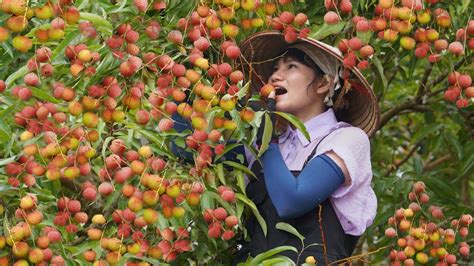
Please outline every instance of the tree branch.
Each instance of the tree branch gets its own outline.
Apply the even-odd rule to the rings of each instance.
[[[433,69],[433,64],[430,63],[427,68],[426,68],[424,73],[416,95],[415,100],[416,102],[420,102],[426,91],[428,79]]]
[[[433,111],[433,109],[428,106],[420,105],[416,105],[410,108],[400,112],[399,115],[403,115],[416,112],[424,113],[425,112]]]
[[[409,160],[418,148],[420,144],[421,143],[415,143],[415,144],[410,150],[404,158],[400,161],[396,163],[385,172],[385,176],[387,176],[392,172],[398,170],[398,168]]]
[[[414,100],[410,100],[410,101],[405,102],[398,105],[388,110],[381,115],[380,124],[379,129],[383,127],[391,118],[395,116],[402,111],[405,110],[412,108],[415,105]]]
[[[411,99],[399,104],[384,112],[381,116],[380,124],[379,129],[381,129],[388,121],[401,112],[405,110],[424,111],[428,111],[428,109],[423,109],[420,107],[425,105],[422,102],[423,96],[431,97],[444,90],[444,89],[433,92],[430,91],[432,87],[446,79],[448,75],[451,71],[447,71],[438,76],[437,78],[428,82],[428,80],[433,69],[433,64],[429,64],[428,68],[426,69],[424,73],[415,98]],[[458,70],[465,62],[465,59],[463,59],[454,64],[454,70]]]
[[[430,90],[436,85],[440,83],[445,79],[447,78],[447,77],[452,71],[449,70],[440,75],[434,80],[431,81],[427,87],[429,91]],[[465,60],[461,59],[461,60],[457,62],[454,66],[453,71],[455,71],[459,69],[465,62]],[[440,91],[434,91],[436,92],[431,92],[426,95],[429,97],[430,97],[438,93]],[[445,89],[441,90],[442,91]]]
[[[451,154],[447,154],[434,160],[425,164],[423,167],[423,172],[428,172],[432,170],[443,163],[451,159],[452,157],[452,155]]]

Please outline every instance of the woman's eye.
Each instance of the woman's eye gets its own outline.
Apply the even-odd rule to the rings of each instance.
[[[288,67],[288,69],[296,68],[298,66],[295,64],[289,64]]]

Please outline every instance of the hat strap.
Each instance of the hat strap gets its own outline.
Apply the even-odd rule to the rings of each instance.
[[[336,97],[335,103],[333,107],[334,110],[337,111],[343,110],[347,108],[348,107],[344,98],[344,96],[348,93],[351,88],[351,83],[347,80],[349,79],[344,79],[344,84],[342,88]]]

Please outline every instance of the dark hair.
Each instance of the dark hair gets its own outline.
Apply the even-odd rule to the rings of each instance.
[[[307,55],[302,51],[298,49],[293,48],[289,48],[281,57],[282,58],[284,62],[286,62],[291,58],[306,66],[310,67],[314,71],[315,75],[312,81],[307,85],[306,92],[308,95],[308,91],[311,85],[313,85],[316,80],[321,77],[325,74],[315,62]]]

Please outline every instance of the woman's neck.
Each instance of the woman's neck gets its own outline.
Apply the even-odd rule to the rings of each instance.
[[[311,112],[308,112],[300,114],[296,114],[295,116],[301,120],[304,123],[321,114],[325,112],[330,108],[325,105],[321,105],[312,109]],[[290,123],[290,126],[293,128],[291,129],[295,129],[294,125]]]
[[[305,122],[313,118],[314,117],[319,115],[327,111],[328,107],[325,105],[321,105],[315,104],[314,108],[313,108],[310,110],[304,110],[299,114],[295,115],[303,122]]]

